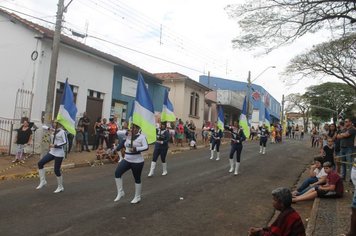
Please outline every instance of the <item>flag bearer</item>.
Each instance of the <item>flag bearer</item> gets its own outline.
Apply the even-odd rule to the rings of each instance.
[[[141,191],[142,187],[141,180],[141,175],[144,164],[144,160],[141,152],[147,150],[148,150],[148,144],[145,135],[141,133],[139,126],[133,124],[131,131],[128,136],[127,139],[120,143],[117,148],[119,151],[124,145],[126,148],[125,155],[125,159],[122,160],[118,165],[115,172],[115,181],[117,189],[117,195],[114,200],[115,202],[120,200],[120,198],[124,196],[122,176],[125,172],[131,169],[133,176],[135,180],[135,195],[131,203],[134,204],[141,202]]]
[[[241,155],[242,149],[243,147],[242,142],[246,140],[246,136],[244,134],[243,129],[241,129],[237,121],[235,121],[233,126],[231,127],[227,126],[227,128],[225,125],[225,129],[229,130],[231,133],[231,149],[229,158],[230,166],[229,173],[232,173],[234,170],[234,175],[238,175],[239,174],[239,170]],[[236,151],[235,172],[234,169],[234,161],[233,156]]]
[[[169,135],[169,131],[166,126],[166,122],[161,122],[160,126],[161,127],[156,130],[157,138],[154,149],[152,162],[151,163],[150,171],[148,175],[148,177],[150,177],[154,175],[154,171],[155,169],[158,156],[162,157],[161,158],[163,170],[162,174],[163,176],[167,175],[167,167],[166,158],[168,149]]]
[[[59,193],[64,191],[63,182],[63,177],[61,173],[61,165],[63,160],[65,156],[64,146],[67,144],[67,138],[66,133],[63,129],[61,124],[56,121],[55,120],[55,125],[56,129],[55,130],[52,144],[50,144],[50,150],[38,163],[40,182],[36,189],[40,189],[46,185],[47,183],[45,177],[45,172],[44,165],[49,162],[53,160],[55,161],[54,164],[54,171],[57,178],[57,182],[58,184],[57,189],[53,192],[55,193]]]
[[[216,121],[214,127],[214,128],[211,129],[211,155],[210,159],[213,159],[214,157],[214,153],[216,150],[216,160],[220,160],[220,154],[219,150],[221,142],[221,138],[223,137],[223,133],[221,129],[220,130]]]

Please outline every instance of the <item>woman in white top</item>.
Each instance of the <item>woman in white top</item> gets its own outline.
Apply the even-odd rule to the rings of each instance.
[[[54,192],[54,193],[58,193],[64,191],[63,182],[63,177],[61,174],[61,165],[63,160],[65,156],[64,145],[68,144],[67,143],[67,139],[66,132],[62,129],[62,125],[59,123],[55,122],[56,127],[57,127],[54,133],[53,141],[50,145],[50,151],[44,156],[42,158],[38,163],[40,182],[36,189],[40,189],[46,185],[47,183],[45,177],[45,172],[44,165],[49,162],[53,160],[55,161],[54,164],[54,171],[57,178],[58,187],[57,188]]]
[[[135,180],[135,195],[131,203],[134,204],[141,202],[141,188],[142,190],[141,177],[142,171],[144,164],[144,159],[140,152],[148,150],[148,144],[146,138],[144,134],[140,133],[140,127],[136,125],[132,125],[132,130],[129,134],[126,140],[119,144],[117,148],[119,151],[124,145],[126,148],[125,154],[125,158],[119,163],[115,172],[115,179],[117,190],[117,196],[114,200],[115,202],[120,200],[120,198],[124,196],[123,184],[121,176],[127,171],[131,169]]]

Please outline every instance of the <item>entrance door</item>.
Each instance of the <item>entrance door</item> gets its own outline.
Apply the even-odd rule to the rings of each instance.
[[[88,116],[90,120],[89,131],[88,130],[89,135],[88,142],[89,140],[89,145],[92,145],[94,142],[94,125],[97,119],[102,116],[103,100],[104,99],[88,96],[87,99],[87,109],[86,107],[87,116]]]

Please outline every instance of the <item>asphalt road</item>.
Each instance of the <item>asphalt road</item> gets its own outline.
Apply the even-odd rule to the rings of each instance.
[[[271,192],[274,188],[282,186],[291,187],[295,184],[300,174],[311,161],[313,152],[305,141],[286,140],[284,144],[268,144],[266,155],[260,155],[257,142],[246,143],[243,150],[239,176],[228,174],[228,166],[229,144],[221,147],[221,161],[209,160],[210,154],[209,149],[201,149],[168,156],[168,176],[161,176],[161,165],[159,161],[155,177],[147,178],[150,160],[146,160],[142,178],[143,189],[141,203],[135,205],[129,204],[134,195],[134,182],[131,172],[126,172],[123,178],[126,196],[115,204],[113,200],[116,196],[116,189],[114,181],[114,172],[117,165],[109,165],[72,169],[64,173],[64,193],[53,194],[56,184],[55,175],[46,176],[48,184],[44,189],[35,190],[39,179],[10,180],[0,182],[0,235],[160,235],[246,235],[249,226],[266,226],[274,212],[272,205]]]

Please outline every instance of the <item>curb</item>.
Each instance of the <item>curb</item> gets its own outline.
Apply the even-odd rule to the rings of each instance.
[[[315,197],[309,219],[306,230],[306,236],[313,236],[315,232],[316,220],[318,213],[318,211],[320,200],[318,197],[316,199]]]

